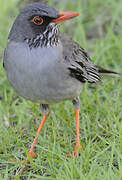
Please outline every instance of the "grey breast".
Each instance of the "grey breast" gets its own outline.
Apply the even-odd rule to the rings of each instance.
[[[67,70],[67,65],[63,59],[62,50],[62,45],[60,42],[58,46],[53,47],[41,48],[41,47],[30,49],[27,45],[26,43],[22,43],[12,42],[13,41],[9,42],[7,47],[5,51],[4,60],[5,69],[7,74],[8,79],[10,83],[18,94],[34,102],[38,102],[46,104],[55,103],[57,103],[61,101],[69,99],[73,99],[74,97],[78,96],[81,90],[81,83],[75,79],[71,77],[68,68]]]

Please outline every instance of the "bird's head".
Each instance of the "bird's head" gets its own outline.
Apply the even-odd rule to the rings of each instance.
[[[58,32],[57,24],[58,24],[64,21],[75,17],[79,15],[79,13],[71,12],[60,12],[53,8],[44,4],[38,3],[34,3],[25,7],[20,13],[16,19],[13,25],[9,35],[9,39],[14,41],[21,42],[25,41],[29,43],[29,47],[30,46],[38,47],[41,43],[41,46],[45,46],[49,44],[52,45],[56,45],[56,44],[58,40],[57,34]]]

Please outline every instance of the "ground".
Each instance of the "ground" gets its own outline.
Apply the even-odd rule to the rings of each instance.
[[[51,106],[51,114],[46,123],[39,137],[39,142],[36,147],[36,152],[39,156],[34,160],[30,159],[31,163],[26,170],[21,176],[17,176],[17,172],[24,165],[20,162],[9,162],[8,159],[23,159],[25,158],[36,131],[39,125],[43,114],[41,113],[39,104],[32,103],[18,96],[8,83],[3,66],[3,55],[4,49],[7,43],[7,37],[12,24],[21,6],[17,4],[17,0],[3,0],[5,1],[0,0],[0,179],[29,179],[38,179],[77,180],[118,180],[122,178],[122,164],[121,160],[122,146],[122,108],[122,79],[103,77],[101,83],[94,85],[85,84],[80,97],[81,101],[80,116],[80,140],[82,147],[82,152],[78,159],[64,157],[67,154],[73,152],[76,141],[76,133],[74,113],[72,103],[69,101]],[[72,36],[79,44],[87,50],[93,62],[98,65],[118,72],[122,73],[122,40],[121,15],[122,17],[121,5],[122,5],[120,0],[109,0],[103,1],[93,0],[61,1],[61,3],[57,3],[50,0],[49,4],[57,8],[62,11],[68,10],[73,11],[80,12],[81,16],[67,22],[61,26],[61,30]]]

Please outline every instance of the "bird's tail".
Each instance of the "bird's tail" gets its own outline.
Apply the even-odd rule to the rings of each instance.
[[[106,75],[116,77],[122,77],[122,74],[109,70],[107,70],[101,67],[97,66],[96,67],[98,68],[98,72],[103,75]]]

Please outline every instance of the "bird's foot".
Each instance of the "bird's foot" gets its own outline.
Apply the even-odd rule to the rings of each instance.
[[[37,157],[37,156],[34,152],[33,150],[30,150],[28,155],[25,160],[9,160],[9,162],[21,162],[25,164],[24,167],[22,167],[18,173],[18,175],[21,175],[23,172],[27,167],[27,163],[29,162],[28,157],[30,156],[32,159]]]
[[[13,159],[9,159],[8,162],[23,162],[24,164],[25,160],[21,160]]]
[[[80,142],[77,142],[75,146],[75,149],[73,155],[71,154],[66,155],[66,157],[70,157],[74,156],[74,157],[76,160],[78,156],[81,152],[81,147]]]
[[[19,160],[13,159],[15,160],[11,159],[7,161],[12,162],[20,162],[27,163],[28,162],[28,158],[29,156],[33,159],[37,157],[37,155],[33,152],[35,151],[30,150],[28,155],[25,160]]]
[[[35,152],[31,150],[30,149],[29,154],[31,157],[32,158],[36,158],[38,156],[34,153]]]

